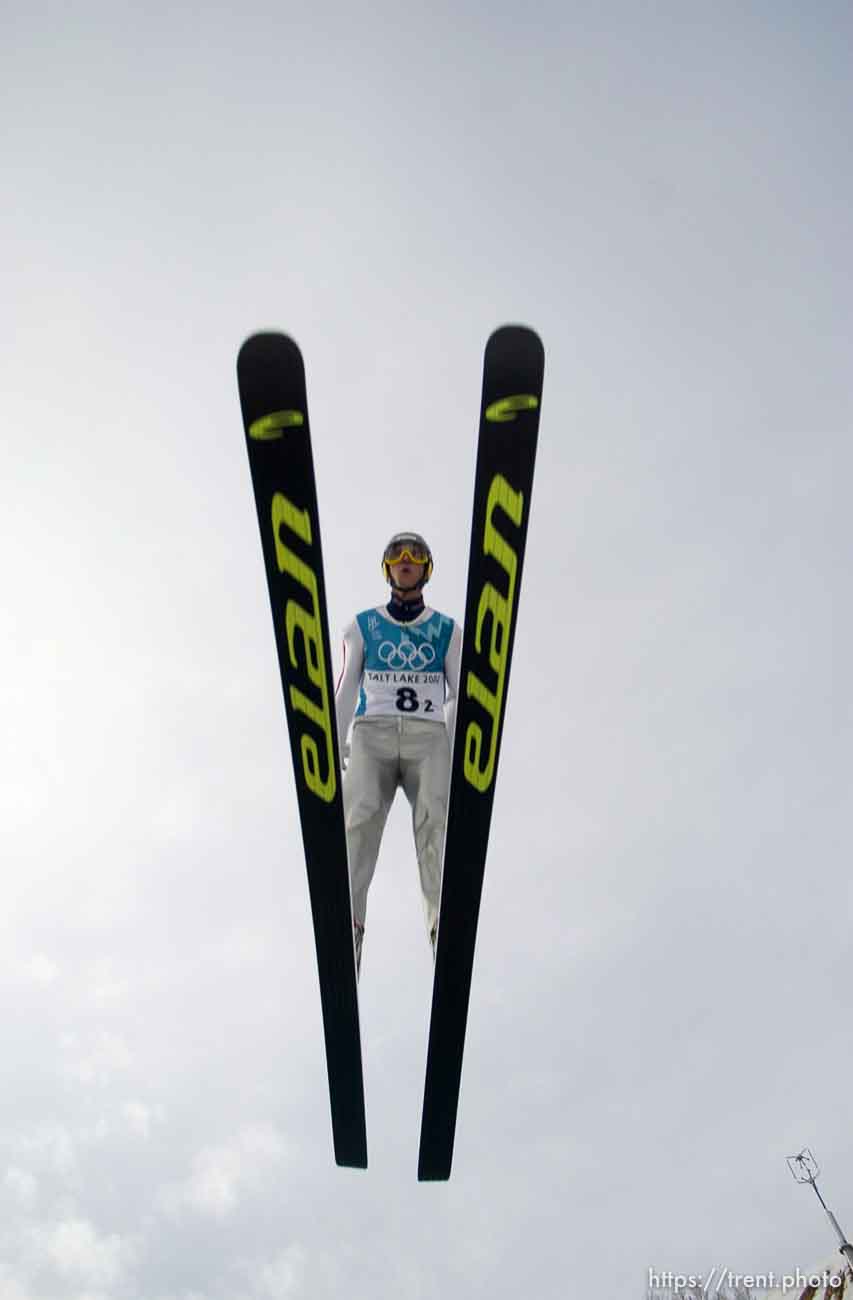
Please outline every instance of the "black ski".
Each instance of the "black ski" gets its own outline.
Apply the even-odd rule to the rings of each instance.
[[[366,1128],[351,902],[334,703],[334,694],[315,480],[308,419],[304,365],[298,346],[283,334],[264,333],[251,336],[241,347],[237,363],[239,392],[263,550],[293,760],[314,927],[325,1038],[335,1158],[339,1166],[367,1167]]]
[[[418,1168],[418,1180],[446,1180],[450,1177],[477,926],[510,669],[529,516],[544,371],[544,351],[537,334],[521,326],[505,326],[492,334],[485,349],[483,382],[461,667],[443,868],[443,875]]]

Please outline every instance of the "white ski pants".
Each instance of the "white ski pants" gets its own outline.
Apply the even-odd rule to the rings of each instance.
[[[343,797],[352,894],[354,923],[364,928],[368,890],[374,873],[386,819],[398,787],[402,786],[412,810],[413,828],[427,930],[430,936],[438,923],[442,861],[450,771],[450,744],[445,724],[408,718],[382,717],[356,722],[352,728],[351,754],[343,780]]]

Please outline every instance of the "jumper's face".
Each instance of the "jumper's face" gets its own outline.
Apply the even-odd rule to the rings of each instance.
[[[406,557],[398,562],[389,566],[392,584],[396,588],[409,588],[418,583],[424,574],[426,565],[416,564]]]

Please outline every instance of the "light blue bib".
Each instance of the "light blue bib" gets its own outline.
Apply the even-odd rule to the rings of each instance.
[[[407,716],[444,723],[445,680],[444,663],[454,628],[454,620],[429,607],[413,622],[399,624],[380,606],[357,614],[357,621],[364,643],[364,668],[355,717]]]

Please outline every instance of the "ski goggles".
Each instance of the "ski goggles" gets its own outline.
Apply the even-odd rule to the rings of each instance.
[[[428,564],[430,557],[429,552],[421,541],[411,538],[394,539],[386,549],[384,555],[384,562],[389,565],[394,565],[406,559],[415,564]]]

